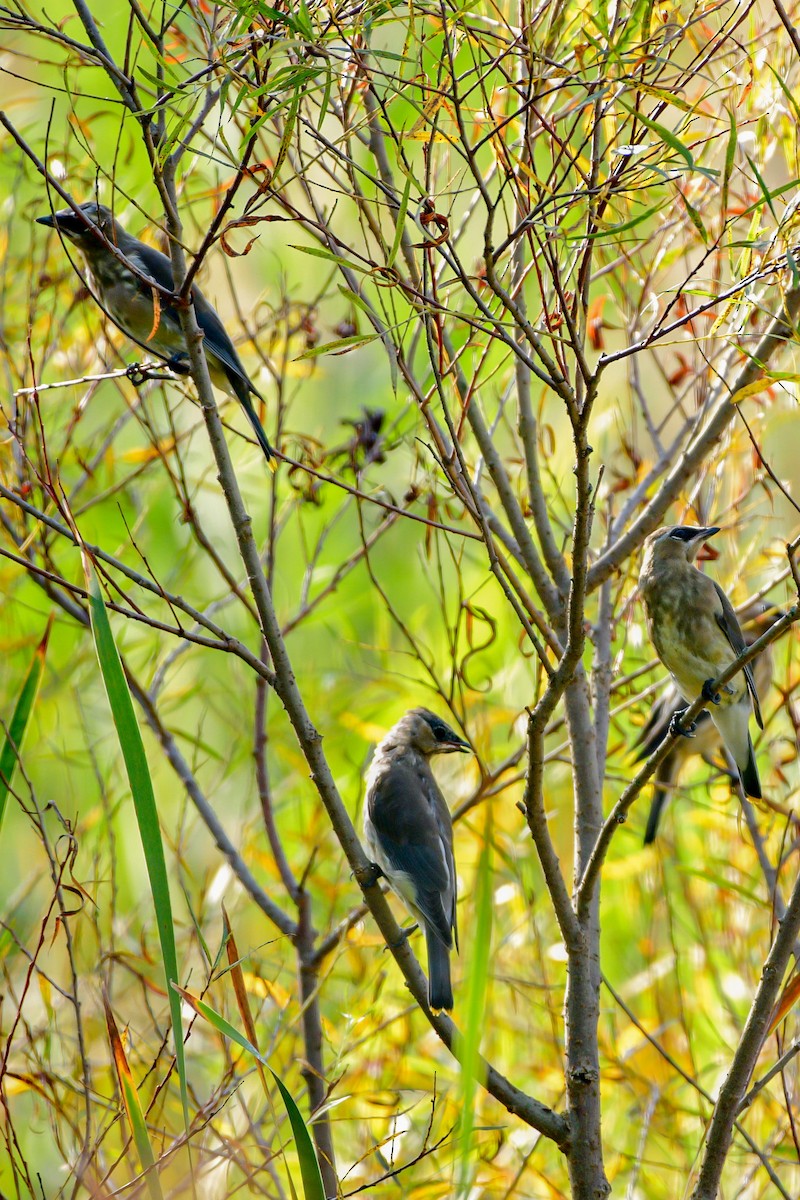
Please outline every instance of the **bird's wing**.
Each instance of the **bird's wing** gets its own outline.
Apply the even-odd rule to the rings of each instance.
[[[192,287],[192,297],[198,324],[204,335],[204,349],[218,359],[243,402],[250,391],[262,398],[251,382],[217,313],[196,286]],[[134,248],[121,247],[126,256],[145,274],[150,276],[159,286],[173,290],[174,286],[171,260],[160,251],[138,241]],[[174,306],[166,305],[163,310],[165,318],[179,325],[178,313]]]
[[[439,939],[449,948],[452,943],[452,929],[455,924],[455,868],[450,843],[435,814],[434,802],[438,788],[430,771],[427,778],[412,767],[395,762],[374,781],[369,800],[370,817],[387,860],[392,868],[408,877],[413,882],[416,905]]]
[[[717,623],[737,656],[741,655],[748,647],[738,622],[735,612],[726,594],[715,581],[712,581],[721,606],[721,611],[715,614]],[[747,664],[743,669],[747,686],[752,698],[754,711],[758,725],[763,729],[763,720],[758,696],[751,668],[751,664]]]
[[[149,277],[161,287],[173,291],[174,285],[171,260],[160,251],[131,237],[120,243],[119,249],[124,253],[126,258],[144,275]],[[137,284],[143,291],[146,286],[136,279]]]
[[[250,380],[230,338],[215,310],[195,287],[192,292],[196,316],[198,324],[204,335],[204,347],[207,352],[212,352],[221,363],[240,400],[245,404],[249,392],[264,400]]]

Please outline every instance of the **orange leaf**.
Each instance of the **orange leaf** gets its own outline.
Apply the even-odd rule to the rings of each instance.
[[[800,974],[796,974],[786,986],[773,1012],[766,1036],[769,1037],[783,1020],[800,997]]]
[[[603,312],[606,302],[609,298],[608,294],[601,294],[590,303],[587,315],[587,333],[593,349],[601,352],[604,348],[602,333],[604,326]]]

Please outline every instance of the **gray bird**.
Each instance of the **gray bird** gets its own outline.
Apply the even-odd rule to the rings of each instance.
[[[749,664],[716,695],[710,685],[747,647],[731,603],[718,584],[692,565],[703,542],[719,531],[719,527],[675,526],[654,531],[645,541],[644,557],[639,579],[651,639],[661,662],[670,672],[680,695],[689,703],[701,696],[711,704],[710,716],[737,767],[745,794],[761,799],[761,787],[748,725],[752,707],[760,728],[764,728],[753,675]],[[679,715],[670,728],[691,735],[693,731],[681,728]]]
[[[169,290],[174,291],[172,264],[167,256],[128,234],[105,206],[88,201],[80,206],[80,217],[70,208],[38,218],[37,223],[56,229],[78,248],[88,267],[101,305],[117,326],[136,343],[165,361],[179,372],[186,373],[188,357],[177,308],[124,265],[101,241],[95,229],[100,229],[108,241],[115,245],[140,275]],[[242,406],[268,462],[272,466],[273,451],[250,399],[251,394],[263,400],[250,379],[217,313],[197,287],[193,285],[191,292],[196,319],[204,337],[203,344],[212,384],[237,399]]]
[[[708,712],[703,709],[696,720],[694,739],[679,738],[658,766],[653,776],[653,795],[644,838],[644,845],[652,844],[656,837],[662,812],[675,789],[683,767],[692,756],[697,755],[718,771],[720,764],[714,760],[722,746],[722,739]],[[640,761],[653,754],[668,733],[673,719],[679,718],[685,702],[674,682],[669,680],[652,707],[649,717],[634,744],[637,752],[633,761]],[[784,614],[773,605],[759,605],[757,609],[749,609],[740,615],[742,622],[751,624],[744,632],[745,643],[749,646]],[[773,672],[772,648],[768,645],[752,662],[753,676],[758,694],[763,696],[770,686]],[[732,777],[738,781],[738,771]]]
[[[453,833],[450,812],[431,770],[430,759],[434,754],[471,751],[471,747],[440,718],[426,708],[415,708],[406,713],[377,746],[366,779],[364,834],[369,854],[422,927],[426,939],[429,981],[428,1000],[433,1012],[454,1007],[450,971],[450,952],[454,944],[458,947],[456,917],[456,872],[453,851]]]

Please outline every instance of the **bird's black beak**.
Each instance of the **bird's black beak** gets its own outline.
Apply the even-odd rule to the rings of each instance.
[[[719,556],[718,552],[711,547],[705,545],[706,540],[720,531],[720,527],[705,527],[698,530],[689,546],[689,561],[703,562],[716,560]]]
[[[74,237],[85,235],[92,227],[92,223],[89,219],[83,218],[72,210],[68,208],[61,211],[36,218],[37,223],[49,228],[57,229],[63,236]]]
[[[471,745],[463,739],[457,737],[446,742],[440,742],[437,748],[446,753],[454,752],[471,753],[473,752]]]

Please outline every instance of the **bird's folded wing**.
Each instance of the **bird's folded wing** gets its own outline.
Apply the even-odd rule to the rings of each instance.
[[[727,596],[714,580],[714,586],[721,605],[721,611],[716,614],[717,623],[737,656],[741,655],[748,647],[732,606]],[[752,698],[755,715],[759,727],[763,729],[763,720],[758,696],[750,663],[743,668],[747,686]]]
[[[232,373],[244,384],[245,396],[249,390],[261,398],[244,370],[231,341],[217,313],[196,287],[192,287],[192,294],[197,322],[204,335],[204,348],[218,359],[227,372]],[[171,260],[155,248],[141,244],[125,255],[144,274],[150,276],[156,284],[172,291],[174,286]],[[174,306],[163,306],[163,317],[172,323],[179,323],[178,313]],[[138,281],[141,289],[145,291],[145,285]]]
[[[384,854],[391,867],[409,877],[414,886],[414,899],[417,907],[440,939],[449,948],[452,944],[452,914],[446,911],[446,901],[454,896],[454,881],[451,855],[435,818],[427,785],[413,769],[407,769],[401,764],[396,764],[373,784],[370,808],[370,816]],[[431,777],[431,786],[437,786]]]

